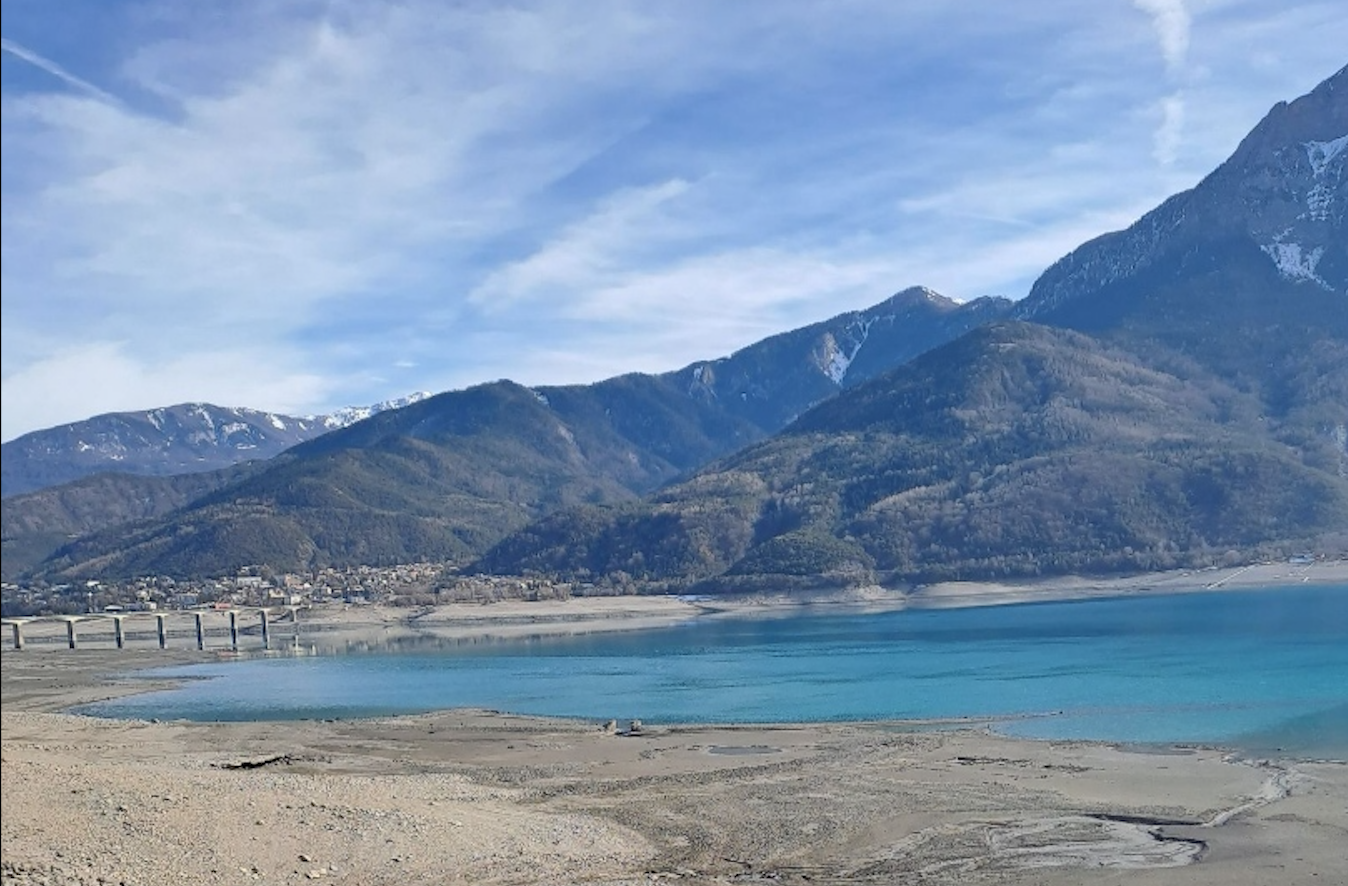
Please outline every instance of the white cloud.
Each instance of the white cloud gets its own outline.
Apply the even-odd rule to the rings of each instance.
[[[1151,16],[1153,27],[1167,69],[1173,80],[1184,73],[1189,49],[1192,20],[1184,0],[1133,0],[1135,7]],[[1160,121],[1154,130],[1152,157],[1162,166],[1172,166],[1177,159],[1182,145],[1185,111],[1185,100],[1182,92],[1176,90],[1159,103]]]
[[[568,225],[551,241],[527,257],[494,270],[469,296],[470,301],[481,304],[490,312],[527,299],[552,297],[595,286],[606,276],[618,270],[614,263],[639,242],[659,238],[663,207],[690,189],[687,182],[675,179],[654,186],[623,190],[605,199],[595,212],[581,221]]]
[[[1159,106],[1162,119],[1153,136],[1153,156],[1161,165],[1172,165],[1178,157],[1183,135],[1185,112],[1185,102],[1181,92],[1163,98]]]
[[[330,381],[285,366],[283,358],[267,350],[244,347],[185,354],[160,362],[144,360],[123,342],[90,342],[57,349],[5,377],[1,386],[5,441],[25,432],[107,412],[140,410],[186,402],[211,402],[226,406],[250,406],[266,402],[279,412],[306,413],[305,405],[326,398]]]
[[[1172,72],[1181,70],[1185,64],[1190,41],[1191,16],[1183,0],[1133,0],[1135,7],[1151,16],[1153,25],[1165,63]]]

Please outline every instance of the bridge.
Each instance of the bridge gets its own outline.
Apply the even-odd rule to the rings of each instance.
[[[289,605],[281,607],[241,607],[222,610],[184,610],[129,612],[102,612],[77,615],[14,617],[0,619],[0,623],[10,628],[13,650],[24,650],[27,639],[25,631],[37,631],[54,624],[64,623],[66,644],[70,650],[79,649],[80,631],[88,640],[90,632],[105,639],[109,625],[116,648],[123,650],[136,635],[130,628],[154,620],[154,636],[160,649],[168,649],[170,636],[188,633],[170,631],[171,625],[186,626],[190,618],[193,631],[186,636],[195,636],[195,649],[206,650],[208,637],[213,635],[211,621],[222,627],[221,619],[227,620],[229,649],[236,651],[240,648],[241,622],[255,617],[260,630],[261,649],[270,650],[273,623],[289,621],[298,639],[300,606]]]

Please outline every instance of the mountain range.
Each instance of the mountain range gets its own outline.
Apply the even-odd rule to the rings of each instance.
[[[61,549],[42,569],[67,573],[76,562],[92,557],[99,575],[212,575],[262,563],[281,569],[470,558],[529,521],[571,504],[626,502],[731,451],[776,432],[806,408],[988,321],[1009,314],[1013,303],[994,297],[961,304],[922,288],[912,288],[873,306],[763,340],[729,356],[660,375],[631,374],[588,385],[527,388],[505,380],[429,397],[298,444],[269,460],[160,483],[102,475],[5,499],[3,503],[4,576],[20,577]]]
[[[268,459],[299,443],[390,409],[401,408],[431,396],[421,392],[365,407],[347,407],[326,415],[290,416],[250,409],[222,407],[204,403],[191,403],[140,411],[111,413],[23,435],[0,446],[0,494],[6,497],[51,487],[107,472],[146,476],[168,476],[211,471],[247,461]]]
[[[186,478],[94,478],[4,499],[5,578],[220,574],[263,562],[281,570],[450,558],[489,572],[628,577],[660,586],[711,590],[1129,570],[1207,564],[1303,549],[1341,549],[1348,541],[1348,71],[1345,67],[1305,97],[1276,106],[1218,170],[1125,229],[1087,242],[1049,268],[1019,304],[991,298],[960,305],[922,288],[669,374],[623,376],[592,385],[530,388],[503,381],[424,399],[293,446],[271,459]]]

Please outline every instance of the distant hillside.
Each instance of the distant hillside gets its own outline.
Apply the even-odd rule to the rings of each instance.
[[[157,520],[127,529],[107,523],[65,546],[39,568],[49,575],[211,575],[262,562],[286,570],[325,565],[377,564],[476,556],[509,532],[558,509],[582,503],[615,503],[629,500],[773,432],[818,401],[1010,311],[1009,301],[989,298],[963,306],[924,289],[900,293],[867,311],[853,312],[754,344],[731,356],[662,375],[631,374],[591,385],[527,388],[505,381],[438,395],[297,445],[241,482],[229,484]]]
[[[783,432],[618,512],[583,509],[556,514],[505,539],[476,565],[485,571],[515,574],[533,571],[576,578],[616,574],[702,590],[776,588],[818,584],[918,581],[1171,568],[1219,562],[1228,551],[1279,550],[1348,527],[1348,480],[1306,463],[1303,454],[1266,434],[1257,398],[1204,373],[1171,374],[1119,348],[1067,331],[1011,322],[985,327],[814,409]]]
[[[247,461],[267,459],[297,444],[383,411],[411,404],[430,395],[422,393],[366,407],[345,408],[329,415],[297,417],[241,408],[228,408],[202,403],[183,404],[144,411],[105,414],[78,422],[33,432],[3,444],[1,476],[4,497],[45,489],[100,473],[114,472],[143,476],[164,476],[211,471]]]
[[[166,477],[142,477],[129,474],[99,474],[69,483],[6,499],[3,508],[3,523],[0,532],[3,555],[0,579],[11,581],[33,568],[54,550],[78,538],[114,526],[158,518],[246,475],[251,466],[241,465],[213,471]]]

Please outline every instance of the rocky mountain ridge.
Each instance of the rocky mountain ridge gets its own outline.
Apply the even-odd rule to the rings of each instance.
[[[1340,294],[1348,294],[1348,244],[1341,235],[1348,206],[1348,71],[1346,66],[1297,101],[1278,103],[1240,144],[1231,157],[1192,189],[1169,198],[1124,231],[1107,234],[1083,244],[1048,268],[1013,312],[1018,319],[1042,319],[1082,297],[1124,279],[1137,276],[1175,252],[1192,248],[1196,243],[1238,239],[1250,241],[1288,281],[1310,284]]]

